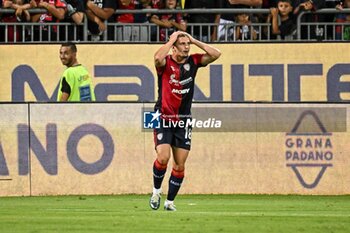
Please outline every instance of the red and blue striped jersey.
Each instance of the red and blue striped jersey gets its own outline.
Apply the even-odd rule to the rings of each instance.
[[[180,64],[172,59],[171,55],[167,55],[165,66],[156,68],[158,76],[158,99],[155,106],[155,110],[158,110],[162,113],[161,118],[168,120],[176,121],[187,118],[191,116],[191,108],[194,90],[194,86],[195,78],[198,68],[203,67],[201,61],[203,54],[193,54],[188,57],[185,62]]]

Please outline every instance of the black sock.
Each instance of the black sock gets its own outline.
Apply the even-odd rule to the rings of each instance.
[[[160,188],[166,172],[167,165],[160,164],[158,160],[156,159],[153,165],[153,176],[154,188],[158,189]]]
[[[174,200],[181,186],[182,182],[184,178],[184,171],[177,171],[173,169],[173,170],[170,177],[169,182],[169,189],[168,191],[167,200],[172,201]]]

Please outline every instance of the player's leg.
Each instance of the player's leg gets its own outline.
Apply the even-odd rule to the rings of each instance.
[[[176,209],[174,203],[173,203],[176,196],[180,188],[184,178],[185,164],[186,161],[189,154],[189,150],[181,148],[175,147],[173,147],[173,155],[174,159],[173,163],[173,167],[170,178],[169,179],[169,187],[167,196],[167,200],[165,202],[164,207],[166,210],[175,211]]]
[[[172,139],[171,132],[166,130],[161,129],[157,129],[154,133],[154,139],[156,147],[157,158],[155,160],[153,164],[153,188],[152,195],[150,201],[150,207],[155,210],[159,209],[160,204],[161,194],[161,187],[166,171],[168,162],[170,158],[171,154],[171,148],[170,143]]]
[[[184,178],[185,167],[185,163],[189,154],[190,149],[191,145],[191,127],[187,128],[175,128],[174,139],[172,143],[173,161],[173,167],[171,175],[169,181],[169,188],[167,198],[163,207],[167,210],[176,210],[175,206],[174,206],[173,202],[181,186],[182,182]]]
[[[154,188],[156,189],[160,189],[165,173],[166,173],[167,165],[171,155],[171,148],[170,144],[161,144],[156,147],[157,157],[153,165],[153,172]]]
[[[167,164],[170,158],[170,150],[171,148],[169,144],[161,144],[156,147],[157,155],[157,157],[153,165],[153,181],[154,185],[151,198],[150,201],[150,207],[155,210],[159,209],[160,205],[161,193],[161,185],[165,175],[167,167]]]

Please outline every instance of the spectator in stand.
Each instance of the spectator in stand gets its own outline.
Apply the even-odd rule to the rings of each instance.
[[[194,14],[189,14],[185,17],[187,21],[187,32],[197,39],[204,42],[216,41],[217,37],[217,26],[212,26],[190,25],[193,24],[214,24],[219,22],[220,14],[212,14],[192,13]],[[210,9],[219,8],[219,0],[185,0],[185,9]]]
[[[139,24],[147,23],[148,21],[146,14],[137,14],[128,13],[124,14],[120,14],[116,16],[116,23],[125,24],[121,26],[117,26],[117,41],[148,41],[148,30],[147,26],[143,26]],[[124,10],[128,10],[143,9],[148,7],[150,0],[118,0],[118,9]],[[130,25],[134,23],[136,25]]]
[[[164,0],[146,0],[145,4],[149,6],[145,8],[152,9],[163,9],[165,7],[164,2]],[[151,18],[152,14],[151,15],[150,13],[146,15],[148,16],[146,17]]]
[[[271,7],[276,7],[277,5],[277,1],[279,0],[262,0],[262,4],[261,8],[268,9],[273,8]]]
[[[1,18],[0,22],[4,22],[11,23],[30,21],[30,15],[28,11],[31,7],[28,3],[23,0],[3,0],[5,1],[0,0],[0,4],[1,8],[8,9],[13,9],[15,10],[15,14],[10,13],[8,14],[3,14]],[[10,25],[6,27],[8,28],[7,29],[3,26],[0,27],[0,41],[7,41],[9,42],[20,41],[24,38],[22,38],[22,33],[23,27],[19,25],[16,26]],[[7,30],[7,37],[5,40],[5,30]]]
[[[140,24],[148,24],[149,22],[147,14],[143,13],[144,14],[134,14],[134,23],[141,25],[138,27],[134,27],[134,35],[135,33],[134,39],[140,41],[150,41],[150,30],[148,26],[144,26]],[[151,0],[135,0],[135,9],[139,10],[142,9],[146,9],[150,8],[150,4]]]
[[[251,26],[251,22],[249,14],[243,13],[241,14],[237,14],[236,17],[235,21],[238,25],[235,29],[235,34],[234,34],[236,42],[237,41],[257,40],[257,36],[258,32]]]
[[[293,17],[293,9],[291,0],[279,0],[277,4],[277,8],[271,8],[270,10],[271,14],[269,18],[268,17],[268,22],[272,22],[272,33],[275,35],[280,35],[281,39],[284,40],[293,40],[293,38],[296,32],[296,26],[295,21]],[[279,19],[280,17],[280,24],[278,23]]]
[[[0,42],[6,41],[4,40],[5,38],[4,39],[5,34],[5,28],[2,26],[0,26]],[[0,9],[4,8],[3,7],[2,0],[0,0]],[[2,14],[0,11],[0,22],[2,22]]]
[[[350,40],[350,26],[348,25],[344,26],[336,26],[336,40]],[[336,15],[335,22],[342,23],[350,23],[350,14],[348,14],[340,13]],[[350,7],[350,0],[344,0],[344,2],[337,5],[336,8],[337,9],[340,11],[341,11],[344,9],[349,9]]]
[[[181,13],[175,13],[173,14],[168,14],[152,15],[150,22],[157,24],[160,28],[159,39],[161,41],[166,41],[170,35],[174,32],[179,30],[182,31],[186,31],[186,22],[184,21]],[[172,10],[176,9],[177,5],[177,0],[165,0],[165,9],[168,9]]]
[[[325,0],[295,0],[297,1],[293,1],[294,6],[294,17],[296,17],[303,11],[311,11],[313,12],[317,10],[325,7]],[[310,31],[307,25],[303,26],[301,26],[301,39],[315,39],[322,40],[324,37],[324,28],[321,26],[310,26]],[[322,22],[324,21],[324,17],[321,13],[320,15],[316,14],[308,14],[302,17],[302,22]]]
[[[111,22],[115,22],[114,17],[115,9],[116,11],[117,1],[115,0],[86,0],[86,13],[88,20],[88,29],[91,35],[91,41],[97,41],[101,40],[101,36],[103,32],[107,30],[107,39],[112,40],[114,39],[114,30],[113,26],[107,27],[105,21]]]
[[[162,0],[146,0],[145,2],[146,8],[151,9],[163,9],[164,7],[164,1]],[[149,13],[148,15],[147,13],[147,17],[151,18],[149,17],[153,16]]]
[[[325,0],[325,8],[333,9],[338,7],[336,6],[338,5],[342,5],[344,1],[342,0]],[[333,25],[327,25],[326,30],[327,28],[326,34],[327,32],[327,38],[330,39],[335,39],[334,36],[334,32],[336,27]],[[331,23],[335,21],[336,17],[336,14],[325,14],[324,17],[324,21],[327,22]]]
[[[80,0],[66,0],[67,6],[67,12],[66,12],[64,20],[61,22],[66,22],[73,23],[76,25],[71,25],[66,28],[67,27],[61,27],[60,30],[60,40],[63,41],[76,41],[83,40],[83,29],[84,31],[83,25],[85,9],[84,2]]]
[[[57,23],[64,19],[66,13],[67,7],[65,0],[41,0],[37,3],[35,0],[31,0],[30,3],[32,7],[36,7],[46,9],[47,13],[33,15],[31,19],[32,22],[39,22],[44,25],[38,27],[34,27],[34,41],[58,41],[57,29],[57,25],[50,25],[50,23]]]
[[[236,21],[237,18],[235,14],[221,14],[218,21],[216,22],[219,24],[218,31],[218,40],[225,40],[230,37],[234,30],[234,28],[229,26],[228,25],[236,23],[238,24],[240,23]],[[262,3],[262,0],[219,0],[219,8],[227,8],[231,9],[234,8],[244,8],[257,7],[261,7]],[[257,20],[256,18],[251,15],[249,16],[250,20],[250,24],[256,22]],[[249,28],[251,29],[247,30],[253,32],[251,33],[252,37],[254,34],[254,30],[256,34],[256,32],[253,28]]]
[[[124,25],[120,26],[117,26],[117,40],[120,41],[132,41],[132,26]],[[134,23],[134,15],[130,13],[126,13],[124,14],[120,14],[116,16],[116,21],[117,23],[126,24],[130,24]],[[118,4],[117,9],[124,10],[133,10],[135,9],[135,5],[133,0],[118,0]]]
[[[164,7],[163,0],[148,0],[148,9],[163,9]],[[151,41],[158,41],[159,37],[158,26],[151,26]],[[149,14],[151,13],[147,14],[148,20],[150,22],[152,15],[153,14]]]
[[[262,39],[276,39],[277,37],[272,34],[270,30],[271,30],[271,27],[267,27],[265,26],[263,27],[262,28],[261,35]],[[262,0],[262,4],[261,8],[263,9],[267,9],[276,8],[277,6],[277,0]],[[257,18],[259,23],[265,23],[270,21],[271,19],[271,14],[257,14]]]

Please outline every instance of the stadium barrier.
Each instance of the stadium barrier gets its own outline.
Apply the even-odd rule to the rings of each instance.
[[[4,42],[17,43],[23,43],[54,42],[72,40],[84,42],[117,42],[121,43],[150,42],[160,42],[159,38],[160,28],[156,25],[150,22],[127,24],[122,23],[104,22],[109,29],[105,31],[99,36],[89,34],[87,24],[86,18],[81,26],[71,23],[41,23],[19,22],[0,22],[0,30],[4,31]],[[349,39],[344,37],[344,30],[350,26],[350,22],[336,22],[332,21],[317,22],[304,20],[306,15],[325,15],[350,14],[350,9],[345,9],[341,11],[334,9],[322,9],[315,12],[302,12],[298,17],[296,24],[297,30],[293,34],[289,40],[300,41],[315,41],[319,40],[326,41],[346,41]],[[246,13],[250,15],[266,15],[270,13],[270,9],[177,9],[173,10],[157,9],[143,9],[141,10],[116,10],[114,14],[159,14],[166,13],[201,14],[229,14]],[[242,41],[236,39],[233,33],[240,25],[234,22],[215,24],[206,24],[200,23],[187,25],[190,33],[193,33],[194,27],[199,27],[201,31],[208,29],[208,35],[202,35],[199,39],[203,40],[205,36],[209,38],[214,26],[221,26],[225,29],[222,36],[218,41],[222,43],[229,42],[229,43]],[[251,36],[243,39],[243,42],[271,42],[282,41],[278,35],[276,38],[270,36],[271,23],[260,22],[253,20],[249,26],[251,31],[254,30],[257,34],[256,40],[252,40]],[[42,9],[30,9],[29,13],[43,13],[47,11]],[[0,13],[14,13],[14,9],[0,9]],[[301,27],[306,27],[307,36],[302,37]],[[10,41],[8,35],[12,32],[13,41]],[[58,36],[53,36],[51,32],[57,31]],[[48,33],[48,39],[41,35]],[[69,27],[72,27],[72,31],[69,31]],[[169,33],[167,29],[166,38]],[[317,36],[313,36],[316,32]]]
[[[223,101],[246,102],[258,101],[277,102],[303,102],[307,101],[328,102],[345,102],[350,100],[350,78],[350,53],[343,51],[348,51],[349,43],[279,43],[277,44],[215,44],[223,53],[219,59],[205,68],[199,69],[197,73],[194,100],[199,101]],[[127,46],[118,44],[78,44],[78,59],[89,71],[94,78],[96,97],[98,101],[155,101],[157,90],[157,76],[153,62],[153,55],[160,45],[136,44]],[[0,64],[0,102],[55,101],[59,80],[65,68],[59,58],[59,44],[51,45],[38,44],[34,45],[0,45],[0,53],[3,58]],[[202,52],[197,47],[193,46],[191,52]]]
[[[350,151],[349,116],[350,104],[271,104],[198,103],[193,105],[193,120],[192,148],[187,164],[183,186],[180,193],[185,194],[229,194],[233,193],[262,194],[297,194],[328,195],[350,194],[350,160],[348,155]],[[148,122],[148,110],[153,107],[153,103],[7,103],[0,106],[0,196],[74,195],[113,194],[135,193],[140,194],[150,193],[152,189],[152,166],[155,156],[152,129],[142,129],[158,122]],[[163,189],[167,190],[167,184],[168,170]]]

